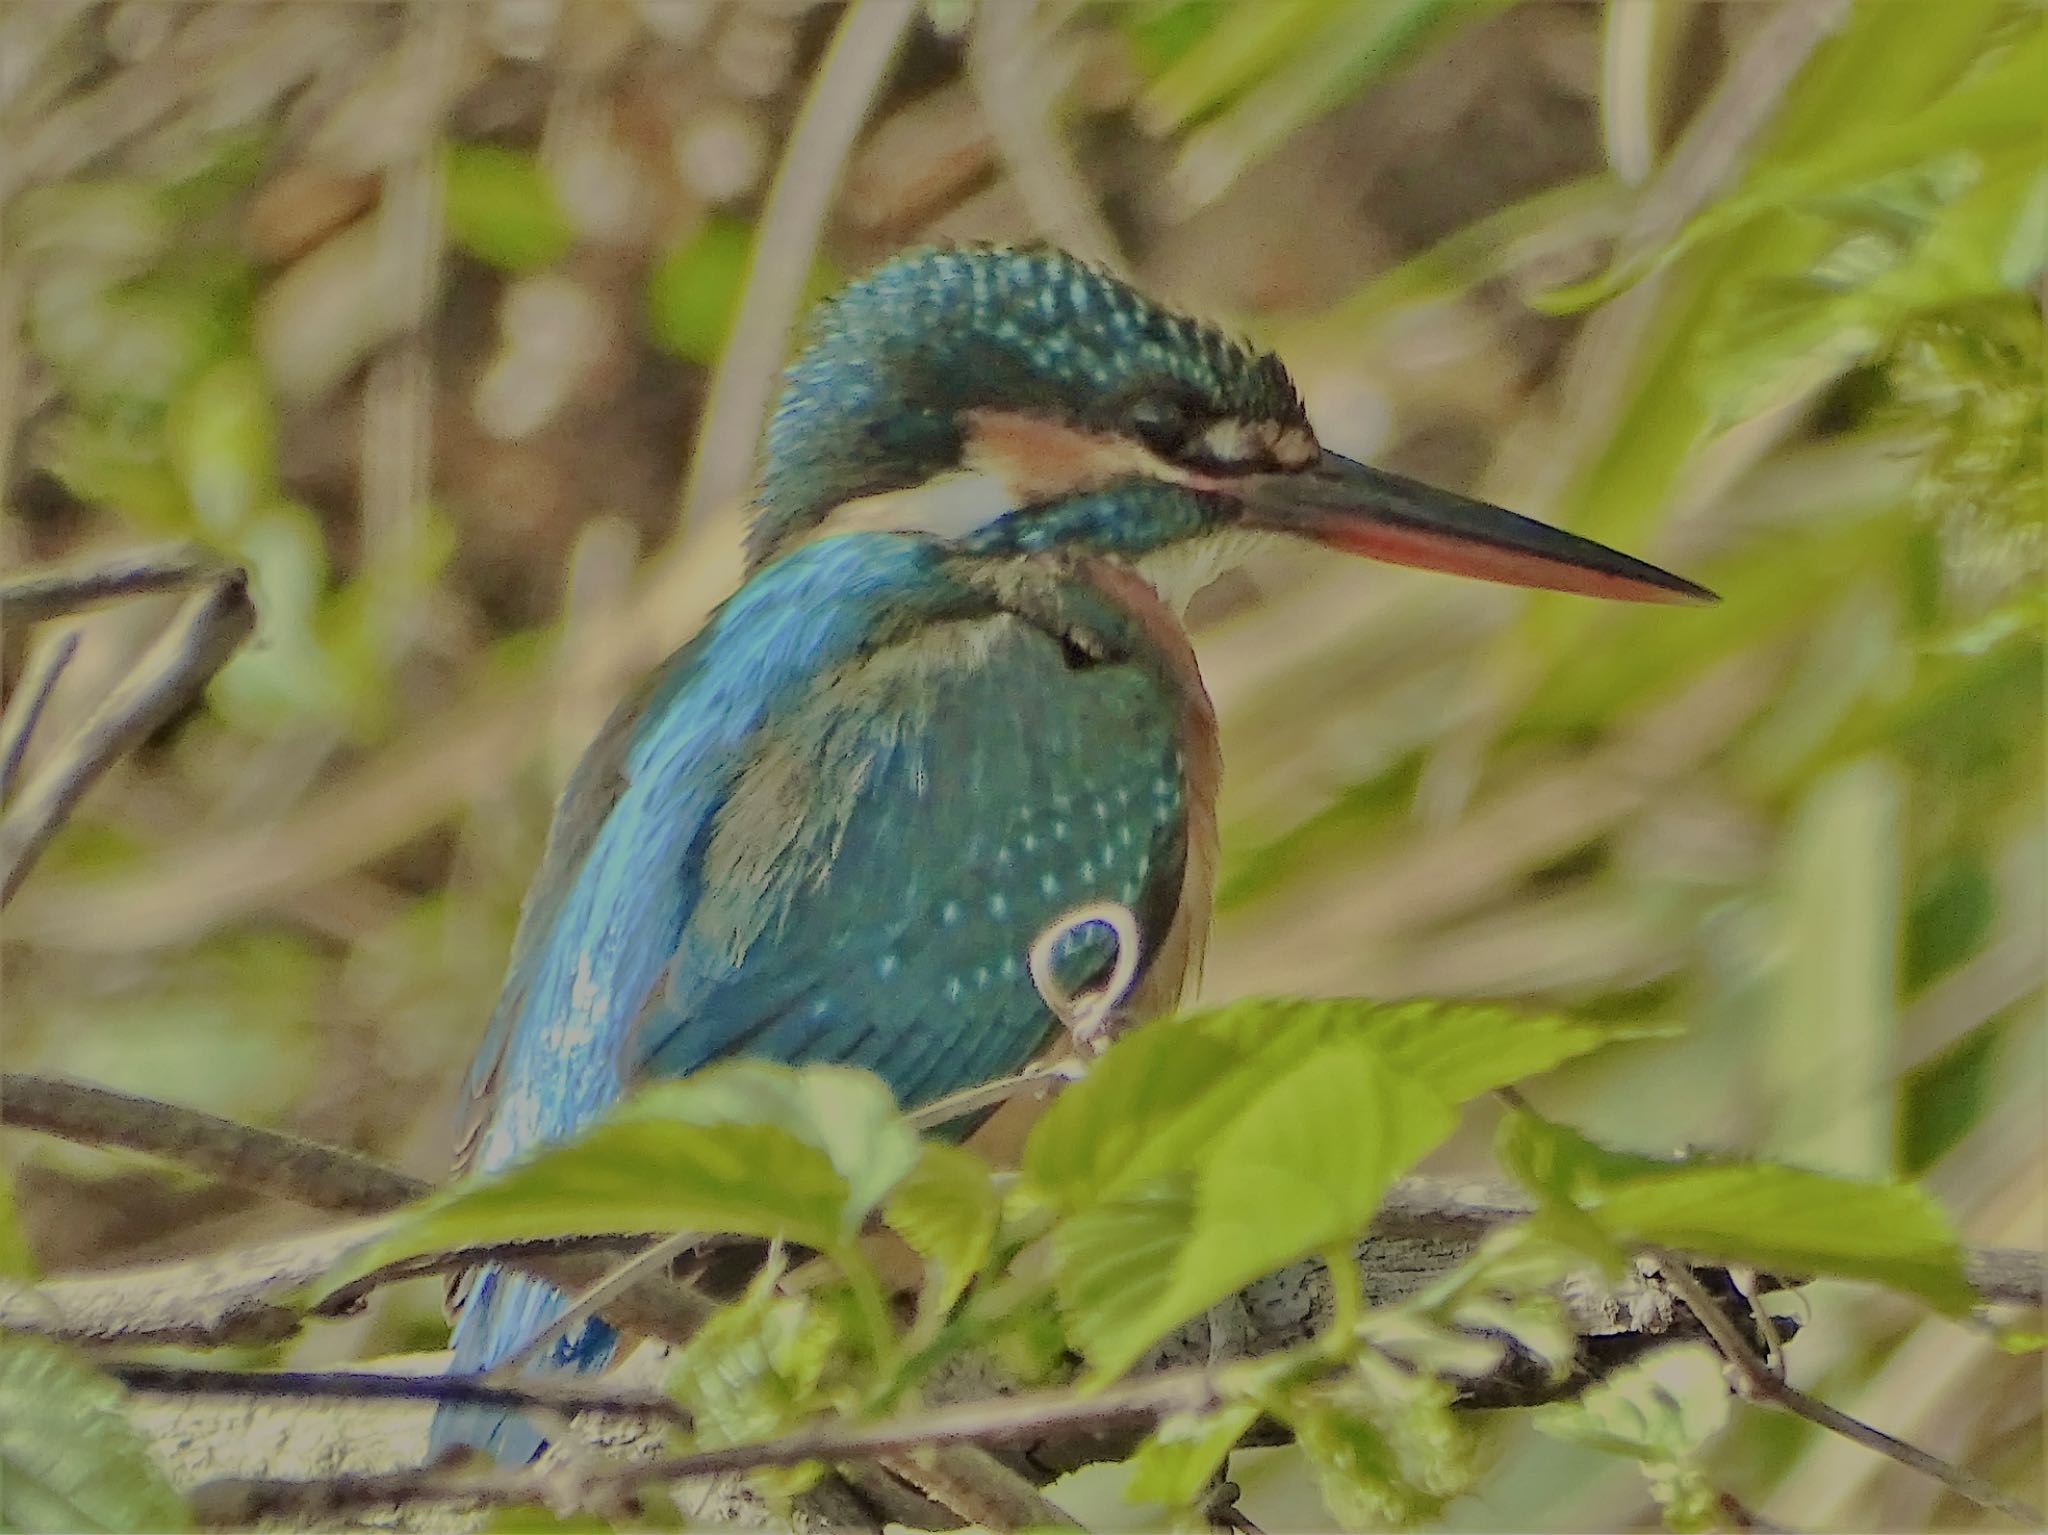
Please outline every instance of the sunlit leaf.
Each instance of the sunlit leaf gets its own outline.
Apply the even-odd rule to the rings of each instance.
[[[1339,0],[1276,0],[1263,6],[1189,6],[1169,14],[1181,23],[1173,58],[1159,69],[1142,98],[1142,109],[1156,132],[1171,132],[1208,115],[1231,100],[1302,46],[1306,29],[1324,25]],[[1162,24],[1155,20],[1143,35],[1148,40],[1159,37]]]
[[[1364,1229],[1390,1182],[1451,1130],[1455,1111],[1437,1093],[1389,1068],[1377,1050],[1363,1039],[1326,1039],[1261,1073],[1226,1071],[1203,1089],[1181,1077],[1172,1085],[1198,1094],[1189,1123],[1155,1122],[1174,1153],[1118,1151],[1134,1165],[1090,1191],[1068,1185],[1059,1194],[1072,1210],[1054,1233],[1055,1279],[1070,1329],[1102,1378],[1121,1372],[1155,1339],[1251,1280],[1293,1259],[1351,1239]],[[1103,1135],[1098,1104],[1064,1122],[1066,1133]],[[1048,1122],[1042,1120],[1026,1150],[1027,1167],[1051,1161],[1041,1149]]]
[[[1964,1274],[1962,1246],[1944,1214],[1924,1191],[1903,1183],[1860,1181],[1773,1163],[1694,1160],[1666,1162],[1602,1148],[1564,1127],[1516,1113],[1504,1121],[1497,1149],[1504,1166],[1541,1197],[1582,1217],[1620,1251],[1656,1247],[1783,1272],[1865,1280],[1913,1294],[1944,1311],[1963,1312],[1974,1302]]]
[[[741,1061],[647,1088],[578,1137],[547,1148],[501,1173],[457,1185],[406,1212],[394,1229],[347,1265],[344,1278],[405,1256],[471,1243],[570,1235],[696,1231],[775,1237],[829,1250],[843,1246],[916,1158],[916,1142],[880,1082],[863,1072],[825,1065],[796,1069]]]
[[[770,1061],[738,1059],[695,1073],[687,1081],[659,1083],[626,1100],[619,1117],[710,1126],[729,1124],[777,1127],[824,1154],[847,1186],[848,1200],[842,1236],[851,1238],[868,1216],[918,1163],[921,1151],[914,1131],[900,1113],[888,1089],[872,1073],[844,1067],[816,1065],[792,1069]]]
[[[1129,1475],[1123,1490],[1126,1500],[1184,1507],[1194,1504],[1233,1447],[1260,1414],[1257,1404],[1239,1401],[1202,1414],[1178,1413],[1163,1419],[1129,1460]]]
[[[1182,197],[1195,204],[1209,203],[1303,126],[1413,58],[1426,45],[1485,16],[1501,0],[1461,3],[1457,0],[1366,0],[1362,3],[1313,7],[1322,16],[1318,24],[1299,29],[1286,52],[1253,88],[1242,90],[1229,110],[1189,135],[1171,175]]]
[[[1712,203],[1672,241],[1599,277],[1546,295],[1543,306],[1561,312],[1598,301],[1705,242],[1733,232],[1758,217],[1807,199],[1932,162],[1952,150],[2037,141],[2040,109],[2039,81],[2048,75],[2048,30],[2030,28],[1999,57],[1919,108],[1853,136],[1842,136],[1816,152],[1762,171],[1736,192]]]
[[[2048,175],[2029,148],[1989,163],[1974,155],[1954,153],[1798,212],[1796,216],[1826,229],[1825,242],[1809,264],[1761,283],[1727,287],[1700,334],[1697,379],[1710,407],[1723,423],[1752,417],[1878,353],[1911,315],[2024,287],[2040,269],[2038,240],[2026,234],[2048,189]]]
[[[987,1260],[998,1225],[1002,1201],[986,1163],[969,1151],[933,1141],[922,1146],[917,1163],[889,1195],[884,1219],[925,1261],[930,1271],[926,1304],[935,1315],[948,1311]]]
[[[1370,1047],[1388,1067],[1451,1102],[1461,1101],[1645,1030],[1588,1023],[1553,1014],[1528,1014],[1501,1005],[1425,1002],[1379,1003],[1361,999],[1251,999],[1142,1027],[1124,1038],[1050,1106],[1025,1150],[1024,1170],[1037,1188],[1060,1202],[1082,1202],[1197,1164],[1256,1093],[1322,1045],[1351,1041]]]
[[[1269,1405],[1292,1429],[1329,1513],[1346,1529],[1367,1530],[1414,1526],[1434,1520],[1448,1500],[1468,1488],[1474,1473],[1470,1438],[1450,1411],[1451,1388],[1429,1375],[1403,1373],[1386,1361],[1366,1355],[1352,1378],[1329,1390],[1278,1397]]]
[[[667,1388],[692,1414],[696,1442],[708,1446],[767,1438],[818,1412],[821,1387],[841,1337],[829,1307],[816,1306],[807,1296],[779,1294],[780,1271],[770,1267],[758,1275],[741,1298],[717,1310],[672,1357]]]
[[[1765,1149],[1799,1163],[1857,1176],[1881,1175],[1893,1167],[1889,1084],[1899,1028],[1896,982],[1907,786],[1897,763],[1874,754],[1835,768],[1810,786],[1795,810],[1784,840],[1775,911],[1783,944],[1774,980],[1774,1027],[1765,1044],[1782,1080],[1803,1086],[1769,1121]]]
[[[1719,1497],[1700,1460],[1701,1449],[1723,1429],[1728,1417],[1728,1392],[1719,1360],[1708,1349],[1696,1345],[1663,1351],[1647,1361],[1618,1370],[1572,1400],[1538,1408],[1532,1417],[1537,1428],[1553,1437],[1637,1461],[1672,1531],[1721,1529]]]
[[[0,1341],[0,1530],[28,1532],[148,1532],[186,1529],[189,1521],[181,1500],[151,1461],[143,1436],[127,1420],[121,1388],[59,1347],[41,1339],[9,1334]]]

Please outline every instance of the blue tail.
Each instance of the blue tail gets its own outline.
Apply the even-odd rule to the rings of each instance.
[[[454,1352],[447,1374],[479,1374],[516,1353],[563,1312],[568,1302],[561,1292],[539,1280],[491,1266],[475,1273],[453,1334]],[[430,1432],[429,1455],[437,1456],[456,1444],[483,1449],[500,1462],[512,1466],[532,1461],[546,1444],[544,1433],[530,1418],[498,1408],[445,1404],[436,1409]],[[601,1370],[612,1357],[617,1339],[616,1330],[592,1318],[572,1329],[530,1370]]]

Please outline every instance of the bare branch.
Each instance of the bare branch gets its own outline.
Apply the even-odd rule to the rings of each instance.
[[[352,1214],[384,1213],[430,1193],[432,1185],[355,1153],[162,1102],[83,1083],[22,1073],[0,1074],[0,1121],[10,1127],[41,1131],[87,1145],[120,1148],[158,1156],[234,1184],[326,1210]]]
[[[41,565],[0,579],[0,616],[11,625],[30,625],[101,601],[143,594],[184,590],[218,580],[224,567],[219,556],[198,545],[178,544],[136,550],[113,556],[98,554],[78,560]]]
[[[693,1422],[688,1412],[670,1398],[656,1391],[603,1386],[570,1376],[534,1376],[513,1385],[494,1384],[474,1375],[421,1374],[369,1371],[270,1371],[219,1369],[140,1362],[101,1362],[100,1369],[134,1391],[165,1395],[201,1395],[441,1402],[522,1410],[541,1408],[568,1414],[591,1411],[654,1422],[667,1421],[686,1428]]]
[[[48,842],[88,789],[112,764],[174,715],[226,661],[253,628],[254,616],[244,573],[236,569],[216,572],[209,587],[186,604],[179,617],[26,786],[14,807],[0,821],[0,905],[14,895]]]
[[[2048,1256],[2030,1250],[2002,1248],[1998,1249],[1971,1249],[1965,1252],[1965,1278],[1985,1303],[2040,1307],[2048,1303]]]
[[[301,1326],[301,1308],[278,1299],[322,1276],[381,1227],[381,1220],[365,1220],[319,1233],[173,1263],[85,1277],[0,1288],[0,1327],[74,1342],[138,1346],[159,1344],[195,1347],[274,1342],[292,1336]]]
[[[389,1266],[323,1296],[311,1306],[282,1299],[321,1282],[345,1259],[388,1228],[388,1219],[372,1217],[328,1230],[194,1259],[0,1289],[0,1328],[36,1333],[63,1341],[101,1345],[176,1345],[194,1347],[273,1341],[295,1334],[305,1318],[347,1315],[374,1289],[399,1280],[461,1270],[486,1262],[501,1262],[572,1289],[599,1279],[614,1262],[644,1246],[644,1239],[566,1239],[538,1242],[483,1244]],[[711,1304],[680,1285],[647,1279],[605,1304],[604,1315],[624,1329],[666,1342],[687,1341]]]
[[[817,1461],[889,1460],[951,1445],[1026,1445],[1056,1432],[1142,1431],[1169,1413],[1204,1411],[1221,1400],[1208,1371],[1182,1371],[1082,1398],[1065,1392],[1034,1393],[959,1406],[870,1426],[826,1425],[751,1443],[646,1459],[468,1474],[431,1469],[297,1481],[246,1479],[216,1481],[192,1494],[194,1516],[204,1524],[238,1528],[279,1517],[316,1523],[348,1512],[400,1503],[548,1503],[555,1506],[611,1508],[644,1486]],[[916,1469],[926,1482],[951,1484],[928,1460]]]
[[[2027,1528],[2042,1528],[2043,1514],[1977,1475],[1882,1431],[1804,1393],[1773,1372],[1728,1315],[1712,1301],[1684,1259],[1660,1253],[1659,1266],[1665,1280],[1700,1321],[1733,1372],[1742,1395],[1751,1400],[1792,1413],[1892,1459],[1918,1473],[1939,1481],[1975,1505],[2004,1514]]]
[[[998,1532],[1082,1527],[1078,1522],[1046,1498],[1032,1483],[994,1457],[979,1443],[955,1442],[876,1453],[874,1462],[972,1527]]]
[[[76,628],[67,629],[33,655],[14,694],[9,698],[4,717],[0,717],[0,802],[4,802],[11,794],[29,742],[58,679],[75,654],[80,640]]]

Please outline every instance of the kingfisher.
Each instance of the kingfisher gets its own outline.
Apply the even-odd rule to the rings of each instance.
[[[1668,602],[1711,598],[1691,582],[1568,532],[1323,450],[1282,362],[1055,249],[924,248],[888,261],[817,310],[770,419],[748,538],[749,574],[737,592],[611,716],[566,784],[518,926],[504,989],[466,1085],[456,1170],[496,1170],[589,1124],[636,1084],[739,1056],[866,1067],[909,1109],[1023,1069],[1059,1038],[1063,1025],[1030,971],[1035,940],[1093,902],[1129,914],[1134,933],[1088,921],[1061,932],[1051,960],[1060,989],[1078,995],[1137,949],[1126,1011],[1135,1018],[1171,1009],[1199,971],[1211,904],[1219,759],[1215,721],[1179,613],[1219,566],[1261,539],[1300,538],[1384,561],[1596,596]],[[459,1286],[451,1371],[482,1372],[523,1352],[567,1306],[560,1292],[528,1276],[485,1267]],[[533,1458],[543,1435],[516,1414],[442,1407],[432,1446],[476,1445],[511,1463]],[[566,1330],[529,1369],[600,1369],[619,1343],[613,1328],[591,1319]]]

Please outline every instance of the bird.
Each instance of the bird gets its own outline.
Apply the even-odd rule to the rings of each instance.
[[[1214,572],[1263,540],[1297,539],[1400,564],[1597,596],[1671,603],[1712,599],[1694,583],[1564,530],[1324,450],[1282,361],[1055,248],[927,247],[892,258],[819,307],[785,376],[765,437],[741,587],[612,714],[566,783],[522,911],[502,992],[463,1092],[457,1173],[495,1171],[588,1125],[636,1084],[737,1057],[869,1068],[911,1109],[1026,1067],[1057,1039],[1062,1024],[1029,971],[1033,943],[1068,912],[1107,901],[1135,928],[1083,921],[1059,935],[1054,971],[1069,996],[1100,980],[1135,943],[1130,1016],[1170,1011],[1199,972],[1212,900],[1219,757],[1214,717],[1179,613]],[[520,1354],[566,1309],[562,1293],[531,1277],[487,1266],[459,1284],[451,1372],[479,1373]],[[545,1435],[517,1413],[445,1403],[436,1413],[430,1448],[474,1445],[511,1464],[537,1455]],[[619,1340],[593,1318],[564,1330],[528,1369],[601,1369]]]

